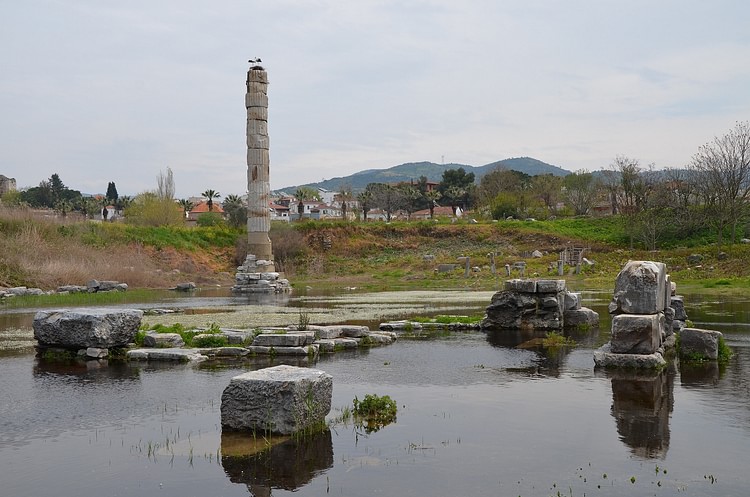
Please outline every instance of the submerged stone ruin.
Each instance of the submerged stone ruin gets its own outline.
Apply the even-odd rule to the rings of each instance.
[[[333,385],[332,376],[318,369],[281,365],[249,372],[233,377],[223,392],[221,406],[221,424],[223,429],[287,435],[320,425],[330,411]]]
[[[98,359],[108,357],[109,349],[125,347],[134,340],[144,312],[134,309],[82,308],[73,310],[43,310],[36,313],[33,323],[34,337],[38,342],[39,351],[53,350],[75,352],[80,356]]]
[[[610,342],[595,351],[594,358],[596,366],[611,368],[635,368],[658,369],[666,365],[665,354],[676,346],[675,331],[680,335],[681,356],[688,352],[690,356],[712,359],[717,359],[720,332],[685,327],[687,317],[682,297],[675,294],[677,286],[670,280],[665,264],[651,261],[629,261],[617,276],[612,300],[608,307],[612,318]]]
[[[565,280],[556,280],[512,279],[506,281],[503,290],[494,294],[481,325],[482,331],[499,330],[547,331],[560,332],[567,328],[598,326],[599,316],[595,311],[581,306],[581,294],[568,291]]]

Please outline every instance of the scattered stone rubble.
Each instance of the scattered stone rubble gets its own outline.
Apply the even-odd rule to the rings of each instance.
[[[590,326],[598,326],[599,316],[595,311],[581,306],[581,294],[567,291],[565,280],[529,279],[512,279],[505,281],[504,290],[494,293],[491,303],[486,310],[486,315],[480,324],[483,331],[496,330],[530,330],[561,332],[566,328]]]
[[[273,271],[274,265],[272,261],[258,259],[252,254],[248,254],[242,266],[238,266],[235,278],[235,284],[232,288],[232,293],[279,293],[291,291],[291,287],[287,279],[281,278],[280,273]]]
[[[344,350],[353,350],[357,348],[392,344],[397,335],[389,331],[371,332],[367,326],[346,325],[316,326],[310,325],[307,330],[297,331],[296,327],[264,329],[260,334],[253,330],[223,330],[219,333],[202,335],[197,335],[192,339],[197,340],[202,336],[224,336],[230,346],[220,347],[182,348],[179,344],[183,342],[179,334],[148,332],[144,340],[144,348],[128,350],[127,355],[128,360],[151,361],[199,362],[211,358],[237,358],[260,355],[294,357],[316,357],[320,354],[332,353]]]
[[[85,285],[64,285],[59,287],[55,290],[45,291],[39,288],[29,288],[23,286],[8,288],[0,288],[0,299],[22,296],[50,295],[55,294],[86,293],[108,292],[115,291],[126,291],[128,288],[128,284],[115,281],[105,281],[91,280]]]
[[[223,429],[288,435],[322,423],[330,411],[333,385],[332,376],[320,370],[282,365],[245,373],[234,377],[223,392],[221,406],[221,423]]]
[[[664,263],[649,261],[629,261],[617,275],[613,297],[608,309],[612,317],[611,340],[594,353],[594,360],[597,366],[612,368],[635,368],[658,369],[666,366],[665,353],[675,347],[676,342],[675,331],[680,334],[680,354],[688,357],[692,354],[709,359],[716,359],[718,355],[718,343],[721,332],[684,327],[687,318],[682,297],[675,294],[677,286],[671,281]]]

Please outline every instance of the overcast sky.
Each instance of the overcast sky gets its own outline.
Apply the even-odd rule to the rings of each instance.
[[[155,189],[159,172],[172,168],[178,197],[197,195],[209,188],[225,194],[246,192],[244,92],[248,57],[261,57],[269,76],[269,118],[272,189],[419,161],[481,165],[511,157],[530,156],[569,170],[606,168],[618,154],[661,168],[686,165],[699,146],[750,117],[750,2],[743,0],[514,1],[496,0],[337,0],[158,0],[0,0],[0,174],[16,178],[19,188],[33,186],[56,172],[67,186],[89,193],[104,193],[112,180],[122,196]]]

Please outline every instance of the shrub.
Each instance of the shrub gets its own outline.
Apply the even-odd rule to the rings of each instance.
[[[196,221],[197,226],[202,227],[219,226],[225,223],[220,213],[212,212],[207,212],[209,213],[200,214]]]
[[[367,394],[361,402],[355,395],[353,402],[353,412],[358,421],[368,434],[377,431],[386,425],[396,421],[397,411],[397,403],[387,395],[381,397],[374,394]]]

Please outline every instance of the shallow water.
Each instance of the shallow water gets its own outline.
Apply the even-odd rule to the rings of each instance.
[[[698,296],[686,296],[686,310],[698,327],[708,322],[725,334],[736,355],[725,368],[675,366],[657,376],[594,372],[591,350],[608,339],[609,320],[599,329],[574,336],[579,347],[554,351],[514,347],[520,339],[474,332],[430,340],[400,340],[391,346],[321,357],[314,366],[334,375],[333,407],[339,408],[368,393],[391,396],[399,403],[398,421],[370,435],[352,425],[337,424],[329,431],[305,441],[288,441],[258,453],[251,435],[242,440],[220,432],[220,395],[230,378],[246,370],[267,366],[267,362],[190,366],[98,365],[65,366],[42,363],[29,352],[0,356],[0,496],[71,496],[311,495],[487,496],[590,495],[748,495],[747,451],[750,446],[750,336],[745,325],[736,325],[731,317],[748,313],[750,302],[742,299],[712,303]],[[454,297],[422,294],[412,304],[434,313],[456,307]],[[329,296],[298,300],[295,305],[358,306],[362,297]],[[586,304],[606,316],[607,294],[586,294]],[[486,305],[468,297],[465,306],[470,314]],[[192,303],[199,308],[211,307],[211,296]],[[412,293],[400,298],[405,307]],[[366,303],[378,298],[363,296]]]

